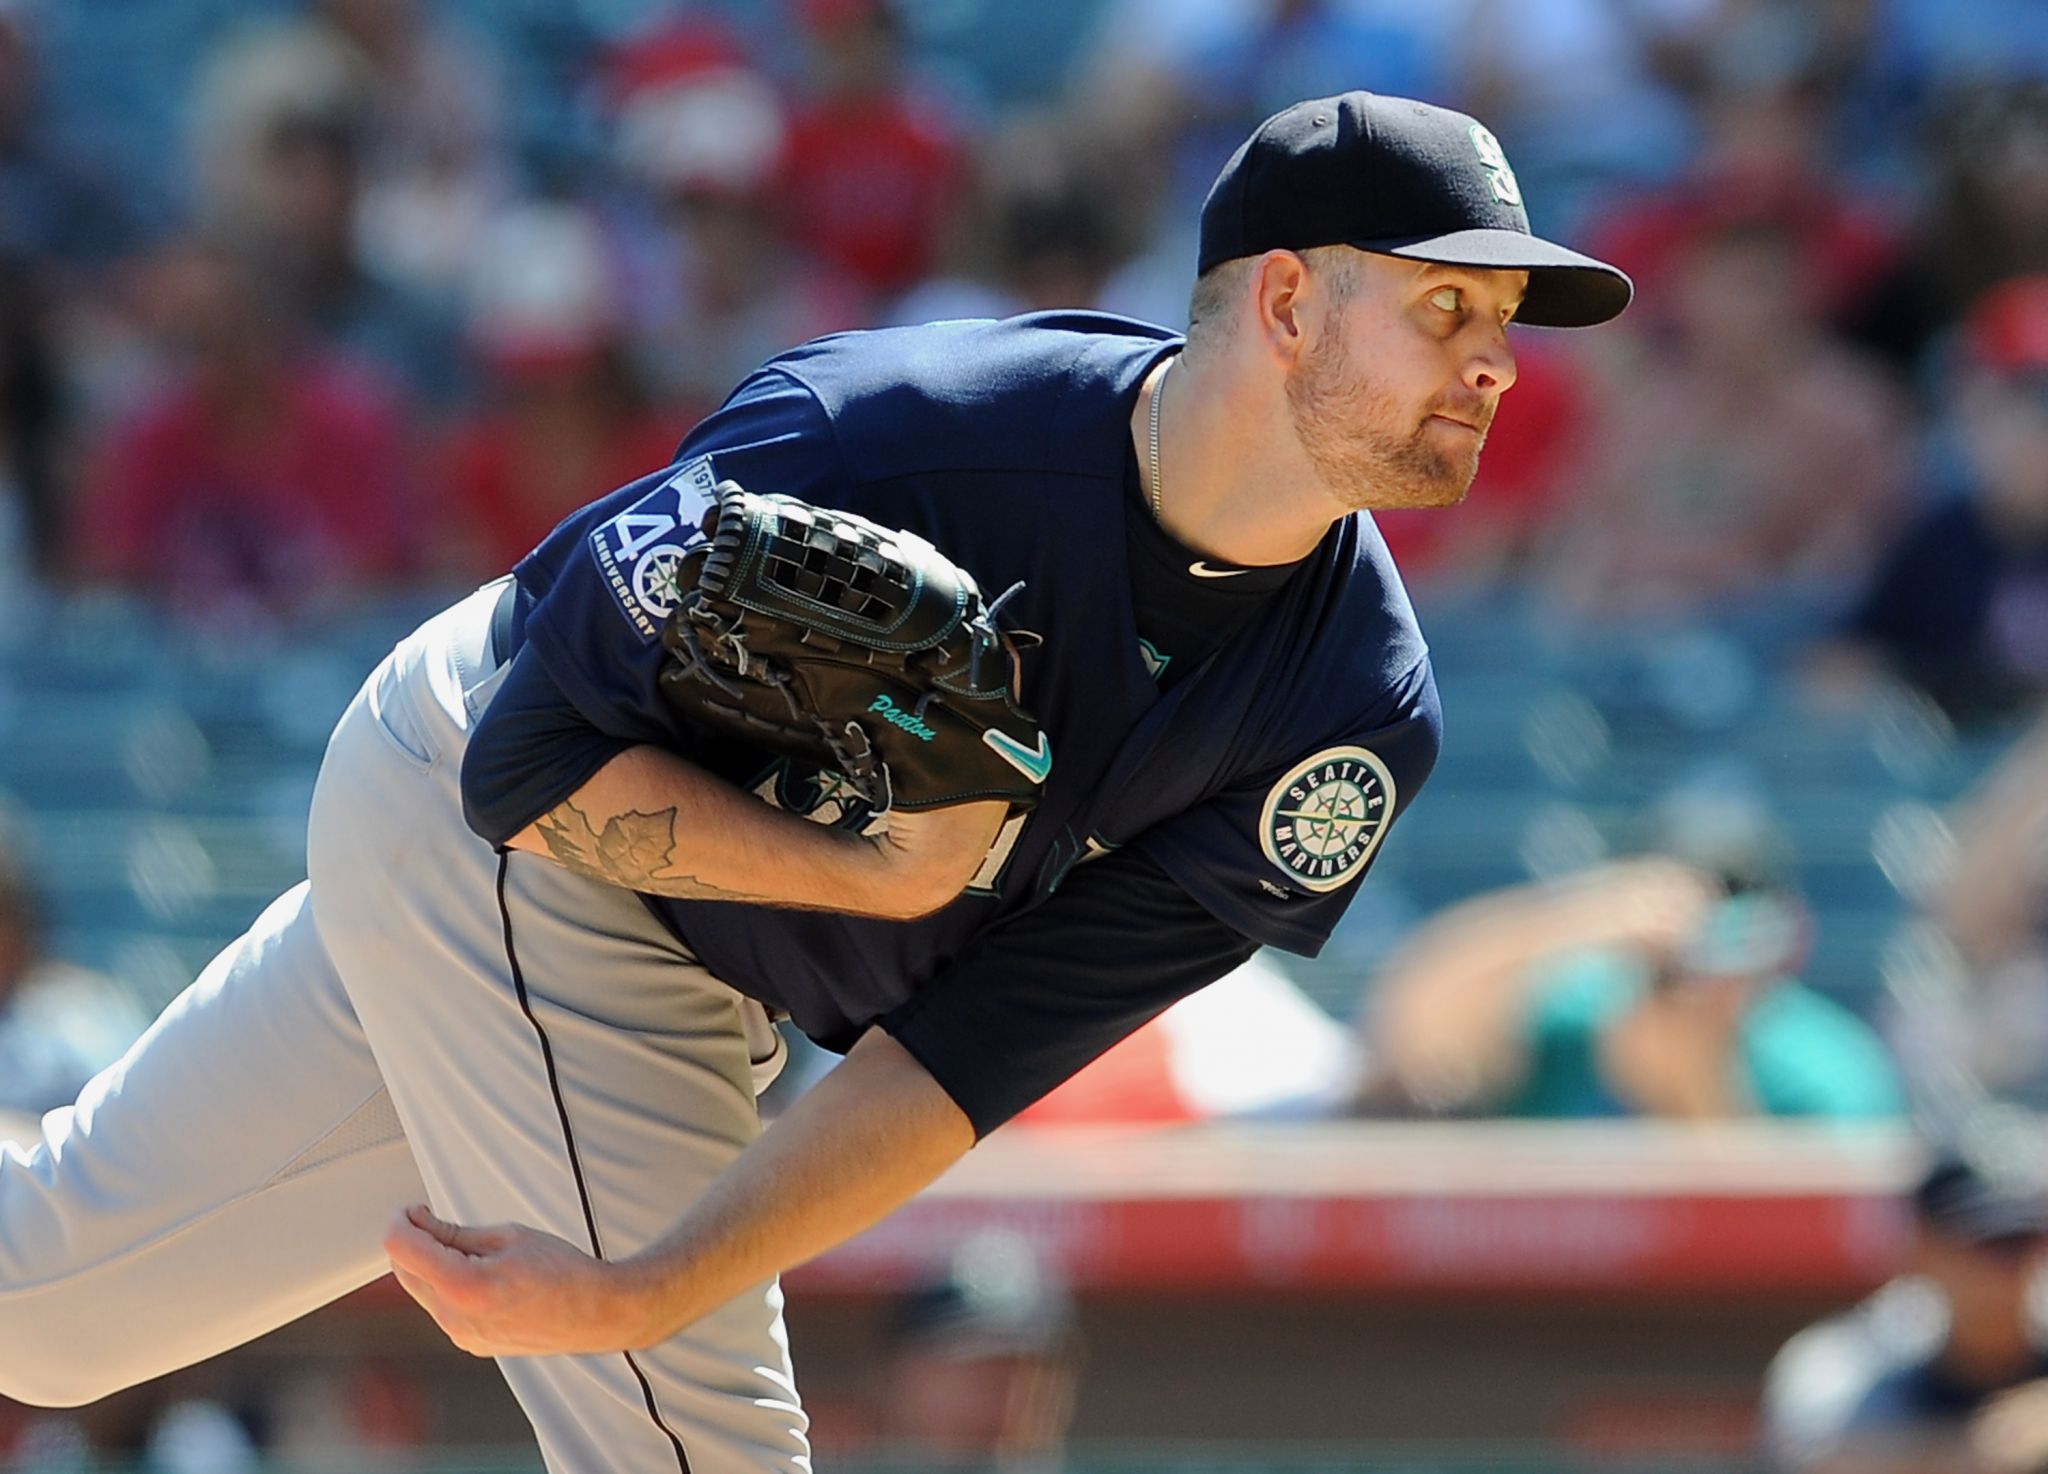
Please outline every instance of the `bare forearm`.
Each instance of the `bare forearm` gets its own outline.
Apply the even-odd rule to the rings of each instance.
[[[621,752],[565,801],[512,839],[510,847],[546,856],[581,874],[648,894],[803,905],[807,898],[843,894],[859,840],[856,836],[777,811],[674,754],[648,745]]]
[[[884,1033],[872,1029],[844,1062],[789,1110],[713,1183],[667,1236],[622,1266],[633,1274],[653,1309],[654,1340],[672,1334],[743,1291],[844,1241],[885,1217],[934,1180],[974,1144],[974,1132],[967,1118],[916,1060]]]
[[[1525,988],[1543,957],[1611,944],[1653,948],[1684,932],[1707,905],[1710,888],[1706,879],[1668,861],[1630,861],[1599,868],[1567,881],[1519,887],[1461,904],[1427,926],[1390,961],[1381,980],[1378,1006],[1366,1023],[1377,1032],[1368,1043],[1385,1068],[1413,1099],[1434,1109],[1466,1108],[1502,1088],[1525,1067],[1520,1040]]]
[[[891,815],[888,833],[870,838],[787,814],[664,749],[642,745],[620,753],[569,798],[510,840],[510,847],[549,858],[587,877],[650,895],[746,902],[897,918],[919,915],[953,898],[971,877],[1002,819],[1001,804],[974,804],[924,815]]]

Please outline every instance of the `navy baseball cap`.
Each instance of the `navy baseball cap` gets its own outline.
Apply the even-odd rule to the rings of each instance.
[[[1913,1201],[1918,1218],[1932,1231],[1962,1242],[1980,1244],[2048,1240],[2048,1186],[2031,1160],[2007,1161],[1953,1147],[1936,1159],[1914,1190]]]
[[[1297,250],[1342,244],[1377,253],[1484,269],[1521,269],[1530,272],[1529,288],[1516,320],[1540,326],[1587,327],[1616,317],[1632,299],[1633,285],[1620,269],[1532,235],[1515,176],[1494,134],[1467,115],[1418,101],[1354,91],[1295,104],[1263,122],[1230,158],[1210,191],[1201,214],[1199,274],[1227,261],[1279,249]]]

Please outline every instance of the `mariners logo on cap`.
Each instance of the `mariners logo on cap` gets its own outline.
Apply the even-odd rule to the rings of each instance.
[[[1518,206],[1523,203],[1517,180],[1509,164],[1502,147],[1495,135],[1482,124],[1475,122],[1470,125],[1469,133],[1496,199],[1502,203]]]
[[[1339,888],[1361,872],[1377,847],[1395,805],[1395,784],[1386,766],[1371,752],[1354,746],[1323,750],[1287,773],[1269,791],[1262,810],[1261,843],[1267,858],[1299,886],[1323,893]]]

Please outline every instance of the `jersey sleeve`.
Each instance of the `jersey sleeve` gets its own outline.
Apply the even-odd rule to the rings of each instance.
[[[597,731],[633,742],[671,744],[679,736],[656,684],[663,658],[659,632],[674,604],[674,569],[687,550],[703,540],[702,523],[718,482],[729,479],[756,493],[781,493],[831,506],[842,499],[849,484],[830,420],[809,388],[772,369],[756,375],[684,439],[676,464],[616,491],[557,532],[515,571],[534,602],[525,620],[525,637],[561,694]]]
[[[1014,1116],[1169,1006],[1237,968],[1256,950],[1256,944],[1227,926],[1145,856],[1125,849],[1081,864],[1048,902],[978,937],[947,972],[877,1022],[924,1067],[970,1119],[979,1138]]]
[[[576,792],[610,760],[632,745],[631,740],[598,731],[562,693],[529,643],[515,655],[491,701],[479,717],[463,754],[460,781],[465,818],[473,832],[499,847]]]
[[[1134,838],[1129,846],[1142,852],[1225,925],[1261,944],[1313,958],[1327,941],[1394,822],[1406,811],[1434,767],[1441,743],[1442,713],[1427,656],[1390,687],[1348,736],[1274,765]]]

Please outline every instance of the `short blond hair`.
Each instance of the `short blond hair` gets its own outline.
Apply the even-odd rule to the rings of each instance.
[[[1189,352],[1203,352],[1219,348],[1228,342],[1234,326],[1234,310],[1260,257],[1252,256],[1221,262],[1195,280],[1189,302],[1187,335]],[[1307,248],[1298,253],[1314,272],[1327,278],[1332,308],[1343,308],[1353,297],[1357,281],[1354,248],[1336,245]]]

